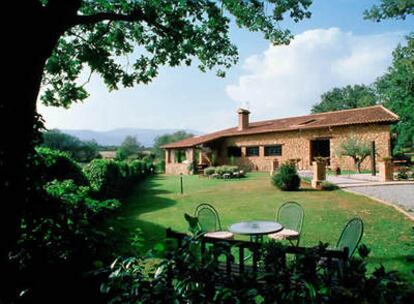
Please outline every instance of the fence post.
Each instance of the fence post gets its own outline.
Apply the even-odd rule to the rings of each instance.
[[[376,176],[376,150],[375,141],[372,141],[371,148],[371,172],[372,176]]]
[[[183,194],[184,193],[183,184],[183,177],[181,172],[180,175],[180,193]]]

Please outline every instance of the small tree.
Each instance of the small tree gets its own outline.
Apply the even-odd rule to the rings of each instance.
[[[358,139],[354,137],[351,137],[348,139],[340,145],[340,150],[338,151],[338,155],[341,156],[348,156],[352,158],[354,162],[355,167],[358,173],[361,173],[361,165],[364,160],[370,155],[371,151],[370,145],[369,144]]]
[[[127,159],[130,155],[132,155],[136,154],[144,148],[137,140],[134,136],[127,136],[124,140],[121,145],[117,150],[116,157],[117,160],[123,160]]]
[[[122,161],[127,159],[129,155],[125,148],[123,147],[121,147],[117,149],[115,159],[119,161]]]
[[[136,137],[132,136],[127,136],[124,140],[121,145],[129,155],[131,155],[138,152],[141,148],[142,150],[142,145],[137,141]]]

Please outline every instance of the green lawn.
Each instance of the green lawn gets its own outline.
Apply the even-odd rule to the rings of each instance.
[[[224,229],[234,222],[246,220],[274,220],[279,206],[285,201],[296,201],[304,207],[305,214],[301,246],[315,246],[320,241],[335,244],[347,220],[356,216],[361,217],[366,225],[362,242],[371,249],[370,266],[382,264],[389,270],[395,269],[414,280],[410,272],[414,267],[414,261],[408,262],[407,258],[414,253],[412,230],[413,222],[394,209],[364,197],[341,191],[324,192],[307,189],[295,192],[281,192],[271,185],[268,174],[258,173],[250,173],[247,178],[239,180],[218,180],[203,178],[196,176],[184,176],[184,195],[180,194],[179,177],[159,175],[149,179],[138,185],[120,212],[109,224],[116,234],[118,243],[113,245],[122,253],[127,254],[130,248],[128,238],[138,227],[143,231],[146,249],[162,240],[167,226],[179,231],[186,231],[187,227],[183,216],[185,212],[192,214],[198,203],[207,202],[215,206],[219,212]]]

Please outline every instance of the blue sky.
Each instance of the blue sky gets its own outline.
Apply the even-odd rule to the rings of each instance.
[[[289,46],[272,47],[259,33],[252,33],[232,27],[231,38],[238,47],[240,56],[240,62],[230,70],[224,79],[216,77],[214,72],[201,73],[196,67],[171,68],[163,67],[157,79],[149,85],[142,85],[109,93],[99,77],[93,77],[88,87],[90,96],[83,104],[75,104],[69,109],[61,109],[39,105],[39,112],[45,117],[47,128],[106,130],[120,128],[142,128],[161,129],[172,128],[189,129],[207,132],[236,125],[236,109],[241,106],[248,107],[252,113],[251,120],[261,120],[309,113],[311,105],[317,102],[322,93],[332,88],[351,84],[364,83],[369,84],[386,71],[391,61],[391,52],[407,33],[414,29],[414,18],[410,17],[404,21],[392,20],[379,23],[363,20],[363,11],[378,1],[362,0],[315,0],[311,8],[312,18],[298,24],[288,21],[282,24],[291,29],[296,37]]]

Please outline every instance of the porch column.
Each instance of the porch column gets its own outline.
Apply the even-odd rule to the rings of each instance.
[[[203,153],[201,149],[199,152],[199,160],[198,161],[199,165],[202,165],[203,163]]]
[[[243,146],[241,148],[241,155],[243,158],[246,157],[246,148],[247,147]]]
[[[171,150],[170,149],[166,149],[165,152],[165,161],[167,164],[171,162],[171,152],[170,154]]]
[[[193,162],[194,160],[194,148],[190,148],[186,150],[186,158],[189,162]]]

